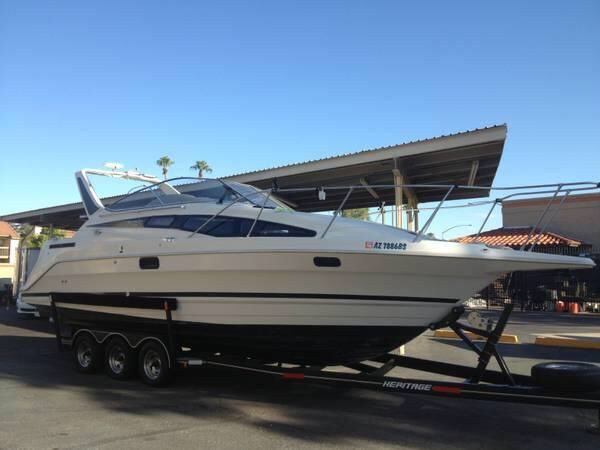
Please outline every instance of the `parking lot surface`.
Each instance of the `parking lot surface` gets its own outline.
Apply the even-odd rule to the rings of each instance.
[[[276,380],[264,376],[210,369],[195,369],[181,372],[172,386],[161,389],[147,387],[137,380],[118,382],[102,374],[82,375],[72,371],[69,353],[58,353],[50,324],[45,321],[17,318],[14,312],[0,310],[0,449],[27,448],[43,449],[116,448],[122,449],[207,448],[246,449],[282,448],[386,448],[425,449],[600,449],[600,436],[589,433],[584,428],[595,420],[596,411],[528,405],[390,394],[353,388]],[[533,363],[550,360],[570,360],[600,362],[600,351],[559,349],[534,346],[529,336],[552,329],[580,328],[584,331],[600,328],[600,316],[559,316],[548,313],[515,313],[508,331],[517,334],[524,343],[520,345],[502,345],[501,349],[514,372],[526,374]],[[406,345],[407,355],[459,363],[475,364],[477,358],[458,341],[434,339],[426,335]],[[415,375],[414,371],[401,371],[393,375]]]

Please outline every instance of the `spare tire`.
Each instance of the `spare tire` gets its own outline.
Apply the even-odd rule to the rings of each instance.
[[[550,391],[561,392],[590,392],[600,390],[600,367],[594,364],[575,362],[548,362],[538,364],[532,367],[531,374],[536,384]]]

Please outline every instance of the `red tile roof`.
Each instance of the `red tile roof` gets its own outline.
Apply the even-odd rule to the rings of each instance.
[[[10,224],[4,221],[0,221],[0,237],[10,237],[13,239],[19,239],[19,235]]]
[[[533,227],[506,227],[482,232],[479,236],[475,235],[466,236],[455,239],[455,241],[463,243],[483,243],[492,246],[506,246],[516,248],[520,247],[527,242],[528,237]],[[540,235],[538,230],[532,234],[529,240],[529,245],[536,241],[536,246],[575,247],[586,245],[583,241],[566,237],[550,232],[546,231]]]

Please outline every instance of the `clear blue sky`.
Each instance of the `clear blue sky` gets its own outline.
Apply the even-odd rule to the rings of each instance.
[[[500,123],[508,123],[509,135],[496,184],[551,182],[600,178],[600,1],[541,2],[261,1],[256,2],[60,1],[0,1],[0,214],[78,200],[72,173],[83,167],[99,167],[108,160],[157,174],[154,160],[167,153],[175,162],[171,175],[193,175],[188,168],[196,159],[206,159],[220,176],[455,132]]]

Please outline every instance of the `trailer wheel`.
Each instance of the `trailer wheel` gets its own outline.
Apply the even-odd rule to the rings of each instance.
[[[165,386],[171,381],[172,375],[172,371],[169,365],[168,355],[163,347],[159,342],[154,341],[150,341],[143,345],[139,353],[138,364],[138,368],[139,374],[144,383],[154,387]]]
[[[122,380],[130,378],[135,373],[136,357],[135,351],[129,345],[125,340],[119,337],[113,337],[110,340],[106,348],[105,357],[105,367],[107,372],[112,378]]]
[[[539,385],[551,391],[564,392],[591,392],[600,389],[600,367],[594,364],[574,362],[550,362],[538,364],[532,367],[531,374],[535,382]]]
[[[83,333],[77,337],[72,346],[72,358],[75,369],[80,372],[87,374],[96,372],[101,367],[102,355],[101,347],[91,335],[87,333]]]

